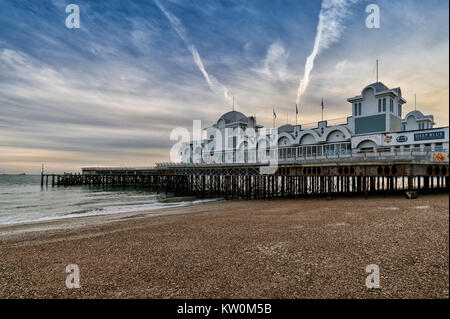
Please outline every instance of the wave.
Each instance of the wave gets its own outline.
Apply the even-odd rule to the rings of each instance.
[[[49,221],[81,217],[85,217],[117,214],[124,213],[159,210],[159,209],[180,207],[194,205],[211,202],[223,201],[225,199],[219,198],[211,199],[187,201],[173,202],[166,203],[162,202],[157,202],[146,204],[119,205],[117,206],[109,206],[97,209],[77,211],[60,215],[46,216],[35,218],[14,219],[10,220],[0,221],[0,225],[8,225]]]

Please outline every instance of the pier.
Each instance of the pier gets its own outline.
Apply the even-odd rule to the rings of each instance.
[[[196,196],[200,198],[255,199],[350,196],[354,195],[367,196],[378,194],[401,194],[407,191],[415,191],[419,193],[448,192],[449,178],[449,170],[448,163],[432,162],[429,155],[393,156],[375,156],[371,154],[369,158],[365,155],[354,157],[302,159],[293,159],[281,158],[274,174],[260,174],[260,168],[265,166],[249,163],[209,164],[178,164],[168,163],[146,168],[83,168],[83,174],[41,174],[41,186],[62,186],[85,185],[112,187],[131,187],[148,188],[160,193],[172,193],[179,196]]]
[[[406,192],[428,193],[435,192],[448,192],[449,178],[449,127],[435,127],[434,115],[426,115],[416,109],[403,116],[402,111],[405,102],[400,87],[390,88],[378,81],[364,87],[360,94],[346,99],[350,104],[351,116],[339,119],[338,124],[322,120],[314,127],[286,124],[268,129],[257,123],[255,116],[248,116],[234,109],[220,116],[214,124],[202,129],[199,124],[196,139],[192,138],[178,145],[176,163],[160,163],[153,167],[93,167],[83,168],[81,174],[42,174],[41,185],[57,187],[61,186],[84,185],[108,187],[130,187],[149,188],[153,191],[206,198],[219,198],[262,199],[349,196],[368,196],[378,194],[402,194]]]

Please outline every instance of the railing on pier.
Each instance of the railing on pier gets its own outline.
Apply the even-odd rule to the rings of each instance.
[[[270,156],[263,157],[261,162],[257,151],[226,151],[221,153],[228,154],[232,154],[232,156],[214,156],[206,155],[204,159],[200,159],[196,162],[192,163],[160,163],[156,164],[156,168],[167,167],[200,166],[206,166],[238,165],[247,164],[258,165],[267,163],[294,164],[303,164],[337,162],[383,161],[433,161],[433,153],[444,153],[448,154],[448,150],[430,151],[411,150],[407,151],[369,152],[363,152],[356,150],[343,150],[339,152],[330,152],[309,154],[307,153],[300,154],[296,152],[297,148],[293,147],[291,148],[278,148],[270,151]],[[230,158],[234,160],[229,161],[223,160],[225,158]]]

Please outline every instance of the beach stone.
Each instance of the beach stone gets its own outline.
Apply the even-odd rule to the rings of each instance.
[[[407,199],[416,199],[418,198],[418,194],[417,191],[407,191],[405,194]]]

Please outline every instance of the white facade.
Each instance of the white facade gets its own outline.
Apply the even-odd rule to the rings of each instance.
[[[241,112],[233,111],[223,114],[212,127],[205,129],[207,138],[201,141],[183,145],[181,152],[182,163],[217,163],[256,162],[261,154],[271,154],[276,151],[279,157],[283,158],[343,154],[351,154],[357,152],[394,151],[448,151],[449,145],[449,134],[448,127],[440,128],[433,128],[434,122],[433,116],[429,115],[425,116],[420,111],[412,111],[402,118],[402,109],[406,101],[402,96],[401,88],[390,89],[380,82],[367,85],[359,95],[346,100],[351,104],[352,115],[347,118],[347,122],[339,125],[328,126],[326,121],[319,121],[316,128],[302,130],[301,125],[291,125],[287,124],[279,127],[275,130],[269,131],[256,124],[256,117],[247,117]]]
[[[402,121],[402,131],[406,131],[419,130],[429,129],[433,128],[434,124],[434,117],[431,115],[424,115],[419,111],[413,111],[408,113]]]
[[[403,105],[407,101],[402,97],[400,88],[390,89],[386,87],[383,83],[377,82],[367,86],[362,90],[361,95],[347,99],[348,102],[352,103],[352,114],[351,121],[353,134],[364,134],[376,132],[389,132],[401,130],[402,110]]]

